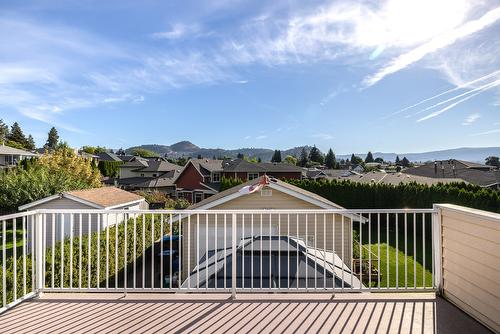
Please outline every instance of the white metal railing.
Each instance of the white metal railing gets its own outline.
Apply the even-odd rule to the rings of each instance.
[[[190,211],[152,210],[133,211],[125,210],[39,210],[0,217],[2,228],[2,306],[5,308],[36,292],[47,291],[170,291],[174,292],[255,291],[413,291],[434,290],[439,282],[436,255],[436,211],[432,209],[371,210],[194,210]],[[6,246],[10,240],[14,246],[9,250]]]

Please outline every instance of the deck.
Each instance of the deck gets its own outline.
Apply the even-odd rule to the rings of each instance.
[[[126,332],[159,333],[169,332],[182,333],[286,333],[327,332],[338,333],[491,333],[487,329],[456,307],[432,293],[383,293],[337,294],[332,298],[332,294],[238,294],[236,301],[224,294],[145,294],[83,293],[46,293],[40,298],[23,302],[0,316],[0,328],[2,333],[54,333],[83,332],[87,333]]]

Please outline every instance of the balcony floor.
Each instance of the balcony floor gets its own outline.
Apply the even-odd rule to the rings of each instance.
[[[334,298],[328,294],[239,294],[236,300],[231,300],[228,295],[216,294],[128,294],[125,298],[123,294],[69,293],[47,293],[40,298],[27,301],[0,315],[0,332],[7,333],[110,332],[168,332],[213,333],[300,332],[345,332],[372,333],[376,332],[407,333],[490,333],[487,329],[454,306],[431,293],[336,294]]]

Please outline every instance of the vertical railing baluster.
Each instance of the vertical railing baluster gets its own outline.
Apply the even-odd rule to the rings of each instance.
[[[6,258],[6,222],[4,219],[2,222],[2,291],[3,307],[6,307],[7,303],[7,288],[6,269],[7,265]],[[31,247],[32,251],[33,254],[33,247]],[[32,233],[34,232],[32,229]]]
[[[377,256],[377,286],[379,290],[381,288],[380,283],[381,285],[380,278],[381,274],[380,273],[380,262],[381,256],[380,237],[380,225],[381,223],[380,216],[381,218],[380,213],[377,213],[377,249],[378,247]]]
[[[226,230],[227,226],[227,214],[224,214],[224,275],[223,273],[224,282],[223,280],[224,288],[225,290],[227,287],[227,272],[226,274],[227,261],[226,257],[227,257],[227,234]],[[199,279],[198,281],[198,286],[199,284]]]
[[[407,263],[407,233],[408,235],[407,228],[407,212],[405,212],[404,215],[404,242],[405,254],[404,258],[405,262],[404,261],[405,280],[405,288],[406,290],[408,285],[407,278],[408,280]]]
[[[287,264],[287,290],[291,289],[290,288],[290,243],[291,245],[290,236],[290,215],[288,212],[287,217]],[[253,225],[253,219],[252,220],[252,227]],[[253,234],[253,229],[252,231],[252,236]],[[252,250],[252,255],[253,253],[253,248]],[[253,271],[252,273],[252,278],[253,276]],[[253,214],[252,217],[253,218]]]
[[[191,216],[190,213],[187,218],[188,223],[187,236],[187,246],[188,256],[187,254],[188,260],[188,267],[187,271],[188,277],[188,290],[191,290],[192,286],[191,285],[191,218],[190,220]]]
[[[16,226],[17,218],[14,218],[13,221],[13,275],[13,289],[14,301],[17,300],[17,256],[16,252],[17,248],[17,244],[16,235],[17,231],[16,230]],[[5,248],[3,251],[6,252]]]
[[[327,244],[326,240],[326,236],[327,232],[326,231],[326,216],[327,215],[323,214],[323,289],[325,289],[325,291],[327,287],[326,274],[326,244]]]
[[[272,261],[271,257],[272,243],[272,221],[272,217],[270,212],[269,214],[269,287],[271,290],[272,286]]]
[[[179,259],[182,259],[182,249],[181,244],[182,246],[182,215],[183,214],[179,213],[178,228],[178,241],[179,239],[178,245]],[[182,281],[182,274],[181,265],[181,261],[178,261],[178,270],[179,276],[178,274],[177,282],[178,288],[179,288]]]
[[[426,227],[425,225],[426,219],[426,215],[424,212],[422,215],[422,233],[423,243],[422,247],[423,255],[423,277],[422,284],[425,289],[426,287],[426,258],[425,231]]]
[[[128,224],[129,214],[124,214],[124,288],[125,294],[126,296],[128,286],[127,282],[128,266],[128,246],[127,248],[128,242],[127,236],[128,228]]]
[[[362,282],[363,260],[362,238],[363,232],[363,223],[364,217],[361,213],[360,215],[359,228],[359,253],[360,251],[359,258],[359,274],[360,286],[360,290],[362,287]]]
[[[317,261],[318,263],[317,256],[318,251],[317,242],[317,213],[314,213],[314,290],[317,290],[317,270],[318,272],[317,265]]]
[[[209,229],[208,222],[208,218],[209,214],[207,212],[205,215],[205,289],[208,290],[208,272],[209,252],[209,245],[208,241],[209,237],[209,232],[208,234]]]
[[[155,234],[154,232],[155,218],[153,213],[151,213],[151,260],[151,280],[150,278],[151,285],[151,289],[154,289],[154,264],[155,250],[154,252],[155,246]]]
[[[201,289],[200,288],[200,265],[201,267],[200,258],[200,231],[199,227],[200,221],[200,217],[198,213],[197,215],[197,228],[196,241],[197,241],[196,254],[197,258],[196,256],[197,280],[197,290]]]
[[[282,288],[281,287],[281,215],[282,214],[278,213],[278,289]]]
[[[87,214],[88,224],[87,229],[88,235],[87,233],[88,249],[88,268],[87,272],[88,276],[88,286],[89,290],[91,287],[91,217],[92,217],[90,213]],[[99,278],[97,278],[97,288],[99,285]],[[97,246],[98,250],[100,246],[100,244],[99,243]],[[99,268],[99,261],[97,267]]]
[[[160,232],[161,230],[160,237],[160,288],[163,288],[163,263],[164,241],[164,234],[165,236],[164,229],[164,217],[162,212],[160,215]]]
[[[118,213],[115,213],[115,225],[114,223],[115,231],[115,263],[114,274],[115,278],[114,287],[116,290],[118,287],[118,271],[119,273],[118,260],[119,254],[118,249],[119,229],[119,223],[120,225]]]
[[[299,267],[300,263],[299,252],[299,214],[296,214],[296,237],[297,235],[296,244],[296,263],[297,269],[295,273],[296,281],[296,288],[298,291],[300,283]]]
[[[416,248],[416,241],[417,243],[416,236],[416,213],[414,213],[413,216],[413,265],[414,263],[413,269],[413,273],[414,289],[416,289],[417,285],[416,265],[417,261]]]
[[[146,247],[145,249],[146,240],[145,235],[146,237],[146,230],[145,226],[146,216],[145,214],[142,214],[142,289],[145,289],[145,267],[146,257],[145,259],[146,253]]]
[[[371,247],[371,213],[368,213],[368,264],[369,262],[368,269],[368,276],[369,280],[368,287],[371,291],[372,278],[371,277],[372,266]]]
[[[106,233],[106,289],[109,289],[109,232],[110,226],[109,215],[110,214],[106,213],[106,219],[105,223]]]
[[[386,268],[387,280],[386,278],[387,284],[387,288],[390,288],[390,278],[389,274],[390,272],[389,268],[390,258],[389,254],[390,242],[390,236],[389,221],[390,217],[389,213],[386,213],[386,244],[387,242],[386,251]]]
[[[254,253],[253,255],[254,249],[254,243],[255,239],[254,230],[254,215],[252,212],[251,217],[251,254],[250,258],[251,268],[251,287],[252,291],[254,287]]]
[[[96,227],[97,235],[96,256],[97,263],[96,270],[96,278],[97,276],[96,286],[99,290],[100,286],[100,253],[101,243],[100,239],[101,229],[101,214],[97,214],[96,217]],[[91,233],[90,235],[91,227],[91,223],[90,218],[93,216],[89,215],[89,239],[91,239]],[[103,219],[104,221],[104,215],[103,217],[102,215]],[[90,259],[90,255],[89,253],[89,257]]]
[[[306,212],[305,217],[305,222],[306,220],[305,229],[305,275],[305,288],[307,292],[308,286],[309,274],[308,257],[309,251],[308,232],[308,224],[309,226],[308,220],[308,216],[309,216]]]
[[[264,288],[263,287],[263,247],[264,243],[263,232],[263,216],[261,212],[260,217],[260,235],[261,233],[260,240],[260,284],[260,289]]]
[[[23,263],[23,295],[27,295],[26,278],[26,270],[27,272],[26,258],[27,254],[26,253],[26,237],[27,229],[26,222],[26,218],[27,217],[23,216],[22,223],[23,237],[22,241]]]
[[[70,269],[69,276],[69,288],[72,289],[73,287],[73,240],[74,217],[74,214],[72,213],[70,213],[70,251],[70,260],[69,265]]]
[[[64,245],[65,233],[64,229],[65,221],[65,215],[63,214],[61,214],[61,238],[60,242],[61,250],[61,261],[60,278],[61,282],[60,283],[60,288],[64,288]]]
[[[214,257],[214,286],[215,290],[217,290],[218,282],[218,262],[219,258],[218,247],[218,214],[216,214],[218,213],[214,214],[215,236],[215,241],[214,250],[215,248]]]
[[[79,274],[78,288],[81,289],[82,287],[82,213],[79,213],[79,258],[79,263],[78,268]]]
[[[133,223],[133,278],[132,276],[133,282],[133,289],[137,288],[136,287],[137,269],[136,270],[137,263],[136,265],[137,251],[137,214],[134,214]]]

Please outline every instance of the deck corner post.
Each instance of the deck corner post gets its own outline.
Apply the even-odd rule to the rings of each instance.
[[[231,297],[233,300],[236,299],[236,290],[237,276],[236,278],[237,270],[237,246],[236,235],[237,231],[236,220],[237,215],[234,212],[232,215],[232,231],[231,235],[232,245],[232,258],[231,260],[232,264],[231,283]]]
[[[44,283],[43,260],[44,260],[43,255],[43,229],[44,231],[43,224],[43,214],[37,213],[35,217],[35,242],[34,249],[35,255],[34,253],[35,263],[35,287],[37,295],[41,296],[43,292]]]

